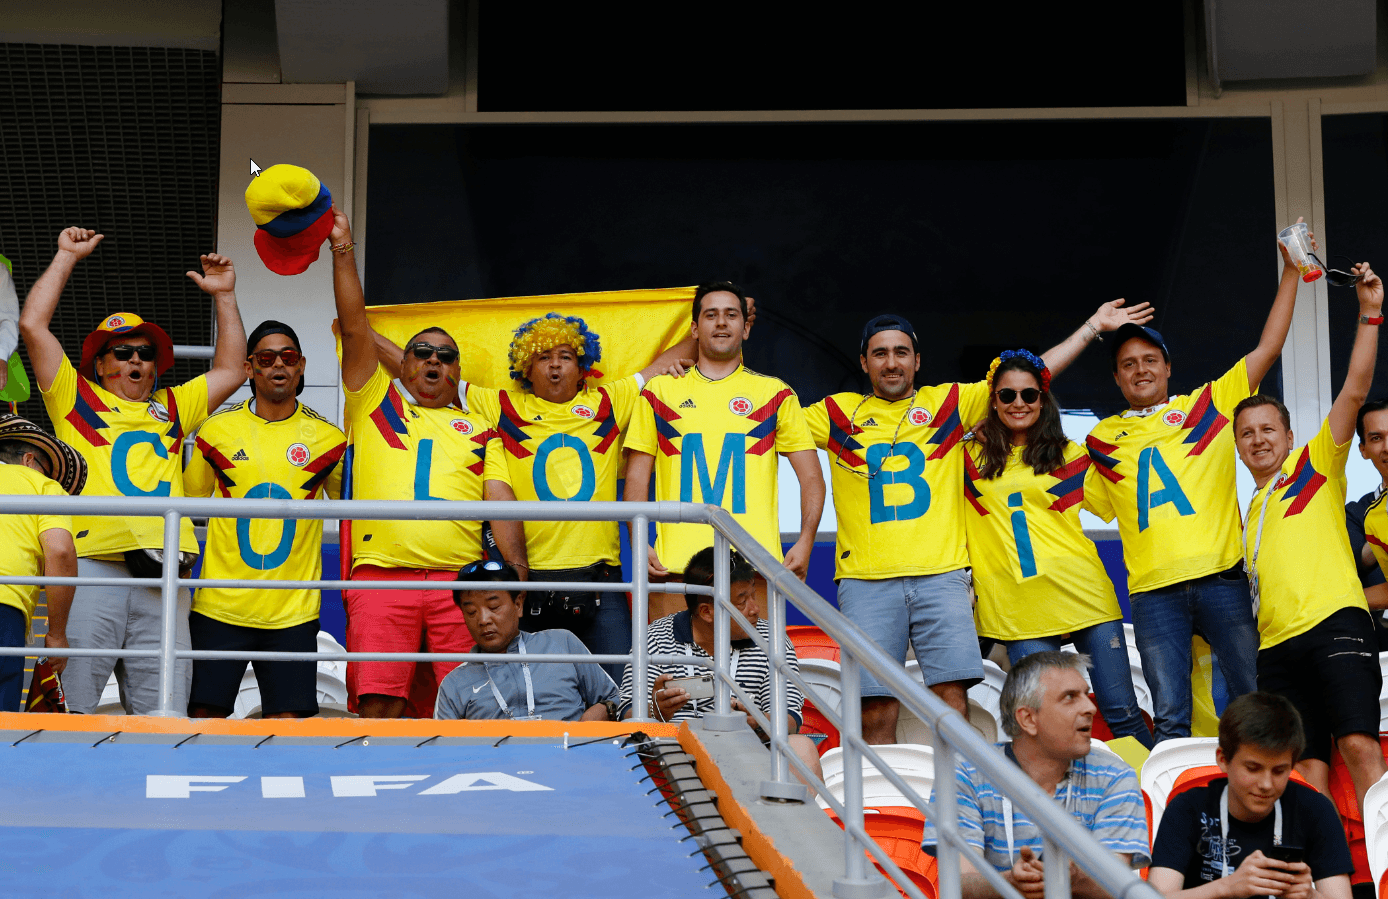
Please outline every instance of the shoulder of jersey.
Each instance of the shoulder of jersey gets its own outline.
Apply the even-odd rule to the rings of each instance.
[[[218,410],[211,414],[204,423],[202,427],[204,429],[216,422],[225,422],[228,417],[247,409],[250,400],[247,399],[230,407]]]
[[[784,387],[790,386],[781,379],[774,376],[762,374],[744,366],[742,371],[747,375],[767,380]]]
[[[311,418],[336,430],[340,430],[334,423],[315,410],[301,403],[299,408],[306,416]]]
[[[1388,499],[1388,492],[1385,492],[1370,503],[1366,509],[1365,514],[1383,505],[1386,499]]]

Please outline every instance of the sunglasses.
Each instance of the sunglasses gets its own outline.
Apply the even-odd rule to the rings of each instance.
[[[1310,256],[1319,264],[1325,272],[1327,282],[1330,286],[1345,287],[1357,284],[1360,276],[1352,273],[1351,271],[1329,267],[1312,252]],[[1350,257],[1338,254],[1331,258],[1350,260],[1349,268],[1353,269],[1354,263]]]
[[[505,568],[504,563],[494,560],[487,559],[473,562],[463,567],[459,572],[459,577],[470,576],[480,571],[500,572]]]
[[[151,345],[115,345],[108,346],[107,351],[114,355],[115,359],[122,362],[130,361],[132,357],[138,354],[139,360],[147,362],[154,361],[157,356],[157,348]]]
[[[441,364],[448,365],[457,361],[459,357],[459,351],[451,347],[436,346],[425,342],[417,342],[407,347],[407,352],[412,352],[415,357],[420,360],[427,360],[432,356],[436,355]]]
[[[270,350],[259,351],[249,355],[248,359],[253,359],[262,368],[272,368],[277,358],[283,361],[286,366],[291,367],[297,364],[302,357],[301,353],[293,348],[286,348],[278,351]]]
[[[1011,404],[1020,396],[1023,402],[1028,405],[1036,403],[1042,392],[1037,388],[1025,388],[1019,391],[1012,388],[1001,388],[994,393],[1002,404]]]

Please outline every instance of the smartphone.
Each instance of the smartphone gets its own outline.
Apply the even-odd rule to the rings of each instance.
[[[1305,850],[1302,846],[1284,845],[1269,847],[1264,853],[1270,858],[1285,863],[1300,863],[1304,861]]]
[[[670,689],[682,689],[694,700],[713,698],[714,692],[714,678],[712,674],[699,676],[672,679],[665,685]]]

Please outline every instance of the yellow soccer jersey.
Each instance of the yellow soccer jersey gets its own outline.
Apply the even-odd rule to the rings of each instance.
[[[962,493],[963,459],[962,437],[985,414],[989,394],[986,382],[920,388],[912,398],[891,402],[878,397],[852,393],[835,394],[807,408],[806,417],[816,445],[829,453],[837,524],[836,577],[871,580],[934,574],[967,567]]]
[[[499,412],[498,391],[469,384],[460,385],[459,394],[467,406],[437,409],[415,406],[407,391],[393,383],[385,369],[379,366],[360,391],[346,390],[345,417],[352,455],[352,499],[474,501],[482,500],[486,444],[494,434]],[[480,521],[356,521],[352,523],[353,566],[365,564],[397,568],[456,569],[481,557]]]
[[[43,576],[45,572],[45,554],[40,534],[49,530],[73,531],[71,519],[67,515],[44,514],[40,515],[0,515],[0,570],[8,576]],[[0,463],[0,495],[64,497],[66,493],[56,482],[23,465]],[[27,627],[31,621],[40,588],[36,586],[14,585],[0,585],[0,604],[15,607],[24,613]]]
[[[49,389],[41,394],[57,437],[72,445],[87,461],[89,470],[83,496],[183,496],[182,447],[184,436],[196,430],[209,417],[207,379],[202,375],[176,387],[156,390],[148,402],[136,403],[117,396],[77,373],[65,356]],[[163,548],[163,518],[125,518],[114,516],[74,516],[75,545],[79,556],[90,557],[118,554],[128,550]],[[199,550],[190,519],[181,520],[180,551],[196,554]]]
[[[486,479],[507,483],[520,501],[615,501],[622,445],[643,382],[639,374],[601,387],[584,389],[570,403],[556,404],[536,397],[533,393],[504,391],[500,396],[501,413],[496,435],[487,446]],[[620,565],[618,523],[612,522],[525,521],[524,526],[530,568],[540,570],[579,568],[598,562]]]
[[[1278,476],[1253,495],[1243,540],[1245,556],[1258,579],[1260,649],[1267,649],[1308,631],[1340,609],[1353,607],[1368,610],[1346,530],[1345,505],[1347,487],[1345,468],[1351,442],[1337,446],[1327,420],[1309,444],[1290,453]],[[1260,526],[1262,531],[1260,548],[1257,541]],[[1256,563],[1251,562],[1258,547]]]
[[[1377,563],[1383,571],[1388,572],[1388,504],[1383,500],[1388,493],[1384,493],[1374,500],[1366,512],[1364,521],[1365,540],[1372,550]]]
[[[728,510],[777,559],[783,558],[779,528],[777,455],[814,449],[797,396],[783,381],[739,367],[731,374],[715,382],[693,368],[684,378],[654,377],[641,393],[626,441],[626,448],[653,455],[656,500],[716,504]],[[693,524],[658,524],[656,550],[663,565],[673,573],[682,573],[691,556],[714,543],[712,527]]]
[[[346,438],[341,430],[301,404],[288,419],[270,423],[252,413],[249,400],[212,416],[198,432],[195,452],[185,472],[185,485],[190,495],[301,500],[340,497]],[[211,579],[282,580],[316,580],[322,573],[322,520],[214,519],[209,521],[201,578]],[[316,590],[274,590],[198,588],[193,599],[192,610],[227,624],[270,629],[287,628],[319,617],[320,593]]]
[[[1078,512],[1085,503],[1085,476],[1091,461],[1085,449],[1072,441],[1066,448],[1061,467],[1043,476],[1022,462],[1022,448],[1014,447],[1004,471],[997,478],[983,479],[978,473],[983,464],[982,449],[975,443],[968,444],[965,465],[966,531],[977,599],[976,614],[979,636],[1008,641],[1054,636],[1123,617],[1115,593],[1093,543],[1083,533]]]
[[[1245,360],[1240,360],[1229,372],[1191,394],[1177,396],[1147,416],[1118,415],[1099,421],[1086,440],[1092,462],[1086,485],[1087,506],[1107,522],[1117,518],[1128,574],[1129,593],[1148,591],[1227,570],[1239,562],[1241,524],[1235,485],[1236,456],[1231,419],[1236,404],[1251,395]]]

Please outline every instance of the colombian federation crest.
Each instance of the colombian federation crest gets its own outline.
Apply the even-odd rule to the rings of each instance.
[[[463,435],[470,435],[473,431],[473,425],[469,420],[462,418],[451,419],[450,425],[454,430]]]
[[[932,418],[931,414],[927,409],[917,407],[911,409],[908,415],[908,419],[912,425],[921,426],[929,424]]]
[[[739,396],[730,400],[728,408],[734,414],[741,416],[747,416],[753,409],[753,404],[748,398]]]
[[[302,443],[294,443],[287,448],[286,457],[289,463],[297,467],[302,467],[307,464],[310,458],[310,452],[308,447]]]
[[[575,415],[581,418],[590,420],[594,418],[596,413],[590,406],[583,404],[578,404],[571,407],[571,412]]]
[[[1163,416],[1164,423],[1173,427],[1177,427],[1183,424],[1186,418],[1186,414],[1182,411],[1177,409],[1166,412]]]

